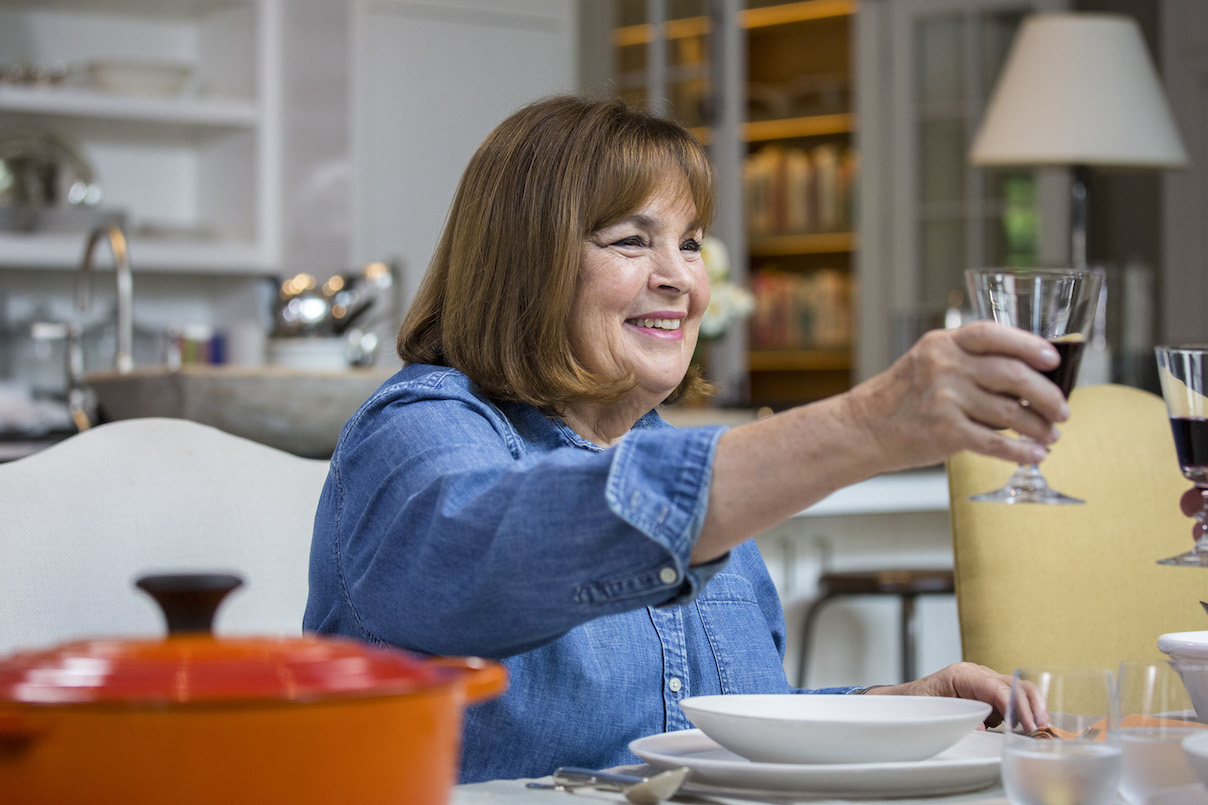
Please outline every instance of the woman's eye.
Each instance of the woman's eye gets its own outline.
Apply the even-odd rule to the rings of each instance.
[[[638,236],[634,235],[619,240],[613,243],[614,246],[633,247],[641,247],[645,245],[644,241]]]
[[[693,252],[699,252],[701,249],[701,242],[696,239],[689,239],[681,244],[681,250]]]

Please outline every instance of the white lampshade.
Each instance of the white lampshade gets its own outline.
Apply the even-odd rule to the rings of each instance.
[[[1172,168],[1185,166],[1188,159],[1136,21],[1124,15],[1101,13],[1044,13],[1026,17],[1012,47],[969,156],[976,165],[1076,165],[1109,167]]]

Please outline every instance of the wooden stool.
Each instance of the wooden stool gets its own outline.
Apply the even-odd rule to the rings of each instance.
[[[898,596],[901,600],[900,632],[902,656],[901,673],[903,682],[916,679],[917,625],[915,615],[915,600],[918,595],[949,594],[955,593],[953,569],[884,569],[877,570],[838,572],[823,572],[818,581],[818,595],[805,614],[801,637],[797,687],[804,687],[808,671],[807,659],[814,622],[821,607],[829,601],[841,596]]]

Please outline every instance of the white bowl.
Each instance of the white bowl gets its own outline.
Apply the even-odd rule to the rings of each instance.
[[[158,97],[176,97],[184,92],[193,74],[193,67],[183,63],[134,60],[112,59],[92,62],[88,65],[88,73],[94,86],[101,91],[119,94]]]
[[[1208,721],[1208,630],[1162,634],[1158,640],[1158,648],[1171,658],[1171,664],[1182,680],[1198,716],[1201,721]]]
[[[1208,631],[1191,631],[1187,632],[1168,633],[1158,636],[1158,649],[1176,660],[1182,659],[1208,661]]]
[[[972,731],[991,712],[989,704],[965,699],[921,696],[879,696],[808,694],[754,694],[690,697],[680,702],[680,707],[695,726],[723,747],[751,761],[800,764],[815,763],[870,763],[919,761],[946,750]]]

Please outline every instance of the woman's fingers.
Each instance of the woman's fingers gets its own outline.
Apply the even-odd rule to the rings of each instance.
[[[1044,339],[1019,329],[979,321],[951,332],[958,346],[971,357],[970,368],[972,376],[980,387],[1004,400],[1003,413],[993,425],[1016,429],[1033,427],[1035,422],[1050,423],[1064,421],[1069,415],[1067,403],[1059,388],[1040,373],[1057,368],[1060,359],[1055,349]]]
[[[1060,390],[1039,373],[1059,364],[1057,353],[1047,341],[1020,329],[980,321],[954,330],[928,332],[887,371],[857,389],[855,403],[874,438],[904,466],[932,463],[964,449],[1019,463],[1033,463],[1044,458],[1044,445],[1053,443],[1059,434],[1055,424],[1068,416],[1068,407]],[[1012,438],[1003,432],[1009,429],[1038,441],[1038,445]]]

